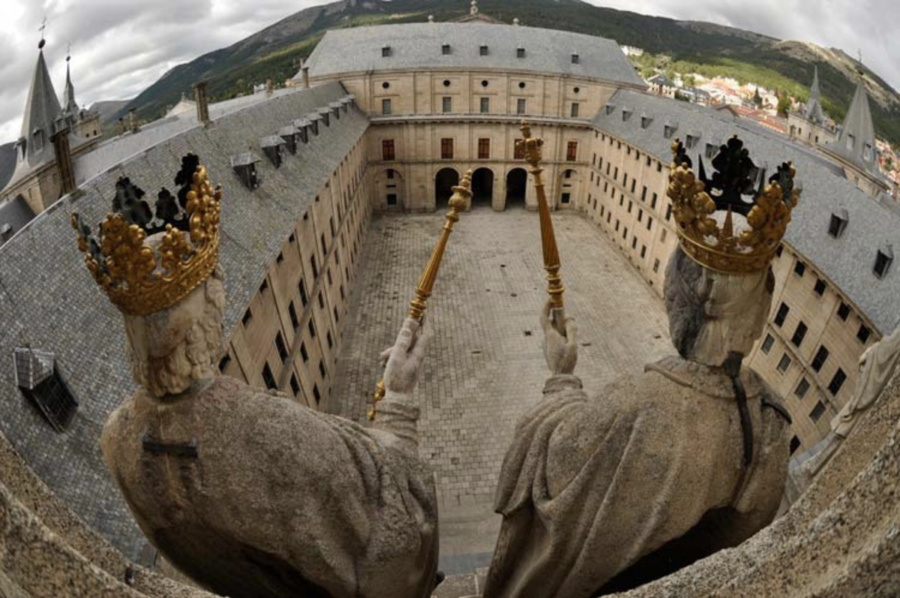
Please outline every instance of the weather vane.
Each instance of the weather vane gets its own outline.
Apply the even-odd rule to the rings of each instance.
[[[41,38],[39,44],[39,49],[43,48],[45,44],[45,32],[47,21],[46,15],[44,16],[41,27],[39,29],[41,33]]]

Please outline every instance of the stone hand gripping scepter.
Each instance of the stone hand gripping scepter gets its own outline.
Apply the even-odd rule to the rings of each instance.
[[[468,170],[459,185],[453,187],[453,194],[449,201],[450,210],[446,215],[445,223],[437,244],[420,278],[408,312],[409,317],[420,323],[424,317],[426,307],[426,303],[432,292],[447,243],[454,225],[459,219],[459,212],[465,208],[471,195],[471,181],[472,171]],[[376,386],[373,399],[373,404],[368,411],[368,421],[374,421],[377,414],[378,403],[384,398],[386,391],[384,378],[381,378]]]
[[[563,296],[564,290],[560,273],[560,259],[548,204],[541,175],[544,169],[539,165],[542,159],[541,150],[544,140],[532,137],[529,123],[523,120],[520,129],[523,135],[523,139],[517,141],[525,156],[525,160],[531,167],[531,172],[534,176],[538,204],[544,265],[547,272],[548,286],[548,293],[550,297],[550,319],[555,329],[565,336],[565,322]]]

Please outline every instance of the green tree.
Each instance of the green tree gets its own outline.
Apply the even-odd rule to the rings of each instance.
[[[787,117],[791,106],[791,101],[789,96],[786,92],[781,94],[779,94],[779,98],[777,108],[777,113],[782,116]]]
[[[687,74],[682,77],[683,82],[685,86],[692,87],[696,86],[696,77],[692,74]]]

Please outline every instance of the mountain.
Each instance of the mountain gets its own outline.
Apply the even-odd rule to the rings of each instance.
[[[106,129],[108,124],[115,121],[119,112],[128,104],[132,101],[130,98],[125,100],[120,100],[98,101],[91,105],[90,110],[99,113],[102,127]]]
[[[803,99],[807,97],[814,64],[818,66],[825,110],[840,123],[854,92],[859,64],[840,50],[822,48],[809,43],[779,40],[768,36],[716,24],[669,19],[594,6],[580,0],[480,0],[480,12],[509,23],[519,17],[521,24],[584,33],[615,39],[618,43],[639,47],[655,55],[665,55],[675,69],[693,69],[697,72],[729,76],[781,89]],[[160,116],[198,81],[207,79],[211,98],[219,100],[251,92],[253,84],[271,78],[279,83],[296,74],[300,59],[308,56],[327,29],[387,23],[424,22],[430,14],[438,21],[454,20],[468,13],[468,2],[461,0],[344,0],[302,10],[228,47],[204,55],[172,69],[116,113],[117,118],[134,106],[140,119],[151,119]],[[894,143],[900,143],[900,95],[875,73],[862,66],[864,81],[873,100],[871,106],[877,132]]]

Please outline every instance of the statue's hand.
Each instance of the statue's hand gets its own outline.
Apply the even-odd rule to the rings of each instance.
[[[551,316],[551,305],[548,301],[541,313],[541,324],[544,331],[544,340],[543,349],[548,366],[552,374],[572,374],[577,362],[577,328],[573,318],[565,318],[561,326],[566,334],[561,334],[554,325]]]
[[[384,375],[385,390],[396,393],[405,394],[411,393],[415,388],[424,358],[424,354],[432,335],[431,328],[411,318],[407,317],[404,322],[394,346],[383,352],[381,356],[386,363]]]

